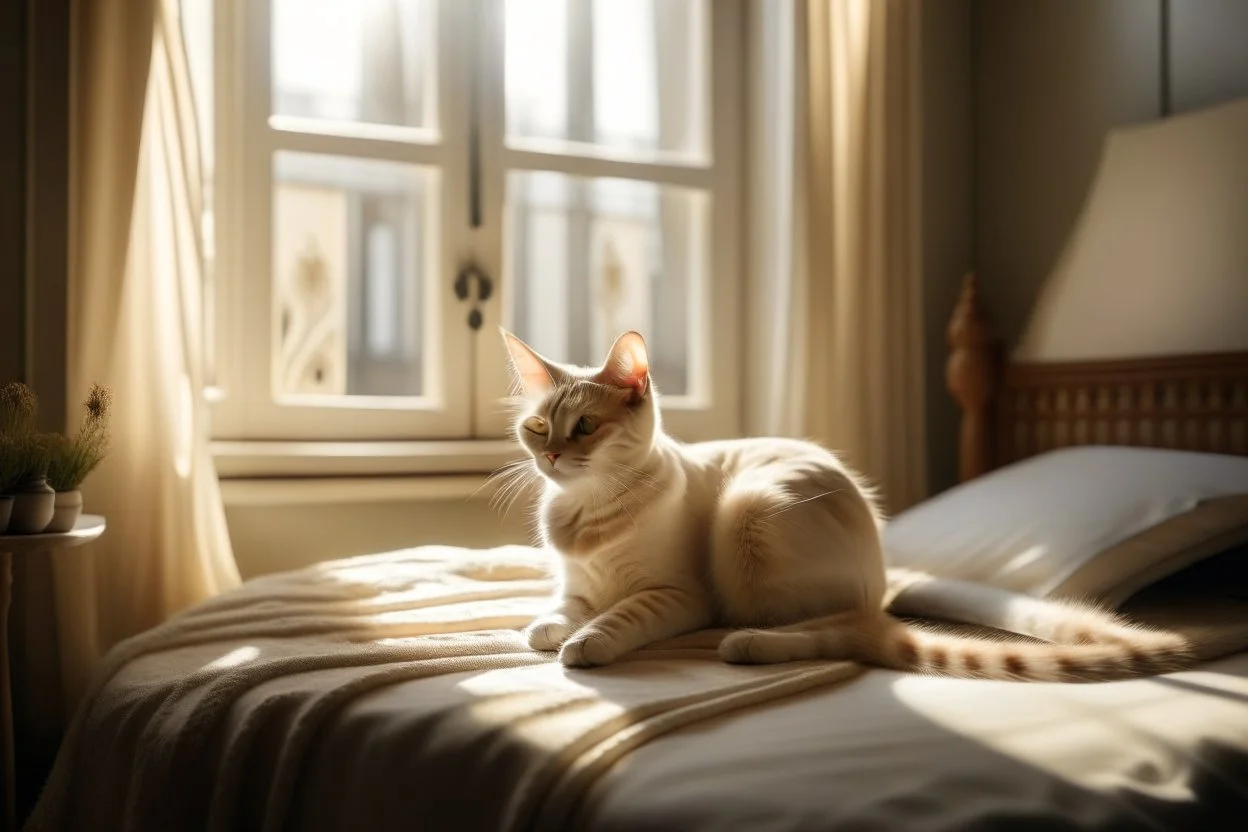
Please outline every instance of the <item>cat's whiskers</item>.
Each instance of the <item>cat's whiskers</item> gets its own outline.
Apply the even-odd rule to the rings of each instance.
[[[504,518],[508,517],[511,509],[515,503],[523,494],[526,486],[533,482],[538,476],[531,466],[527,464],[530,460],[520,460],[515,463],[510,463],[490,478],[496,476],[502,481],[490,500],[490,505],[496,512],[501,510]]]
[[[504,518],[508,517],[512,508],[518,500],[525,492],[525,487],[529,481],[527,480],[517,480],[512,483],[507,492],[507,496],[500,501],[502,508],[502,513]]]
[[[504,464],[489,474],[478,488],[464,499],[469,500],[475,498],[480,491],[498,479],[505,481],[508,476],[514,475],[516,469],[530,464],[531,460],[526,457],[510,461]]]
[[[471,496],[475,496],[480,490],[489,485],[499,482],[505,482],[512,478],[527,472],[531,467],[531,461],[526,458],[509,462],[492,472]]]

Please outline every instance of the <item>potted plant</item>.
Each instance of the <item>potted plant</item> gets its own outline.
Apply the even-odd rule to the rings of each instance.
[[[38,401],[33,389],[20,382],[10,382],[0,386],[0,533],[8,532],[15,499],[14,495],[28,473],[30,460],[26,458],[27,454],[26,444],[33,433]]]
[[[50,440],[47,481],[54,492],[54,513],[45,531],[52,533],[61,533],[71,531],[82,511],[83,502],[80,487],[84,480],[106,456],[110,441],[108,418],[112,392],[97,383],[92,388],[84,405],[85,415],[74,437],[56,436]]]
[[[0,534],[4,534],[7,530],[14,501],[12,493],[18,475],[17,468],[15,443],[9,435],[0,433]]]
[[[46,480],[54,435],[33,431],[27,431],[13,436],[13,457],[16,462],[14,468],[16,484],[12,489],[13,503],[6,534],[37,534],[43,532],[52,518],[55,506],[55,493]]]

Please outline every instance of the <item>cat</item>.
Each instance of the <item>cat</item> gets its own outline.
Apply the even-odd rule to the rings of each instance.
[[[810,441],[776,438],[751,438],[684,444],[665,434],[646,344],[636,331],[618,336],[601,367],[568,366],[546,359],[513,334],[502,330],[516,387],[514,434],[527,454],[516,471],[538,472],[543,483],[536,514],[542,543],[554,553],[558,591],[555,606],[524,629],[525,641],[535,651],[556,651],[563,666],[581,668],[610,665],[637,648],[709,627],[729,628],[717,651],[729,663],[772,663],[821,658],[853,660],[882,667],[955,677],[1037,681],[1099,681],[1180,670],[1193,662],[1191,644],[1177,633],[1143,628],[1094,607],[1036,599],[1011,606],[1012,614],[996,617],[976,602],[992,598],[992,589],[885,566],[880,533],[884,520],[871,487],[832,452]],[[890,603],[910,614],[930,614],[1012,630],[1048,641],[1010,641],[940,632],[903,620],[888,610]]]

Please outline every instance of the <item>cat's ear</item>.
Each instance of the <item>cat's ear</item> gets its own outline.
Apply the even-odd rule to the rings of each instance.
[[[527,396],[545,395],[551,390],[562,376],[561,372],[515,335],[499,327],[509,354],[511,369]]]
[[[597,382],[631,390],[637,398],[644,398],[650,390],[648,352],[643,337],[635,331],[629,331],[618,337],[611,348],[603,367],[595,377]]]

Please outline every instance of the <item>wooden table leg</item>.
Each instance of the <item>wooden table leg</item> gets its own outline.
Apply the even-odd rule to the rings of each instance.
[[[16,828],[16,790],[13,719],[10,674],[8,620],[11,602],[12,578],[12,555],[7,552],[0,552],[0,741],[3,755],[4,825],[5,832],[13,832]]]

